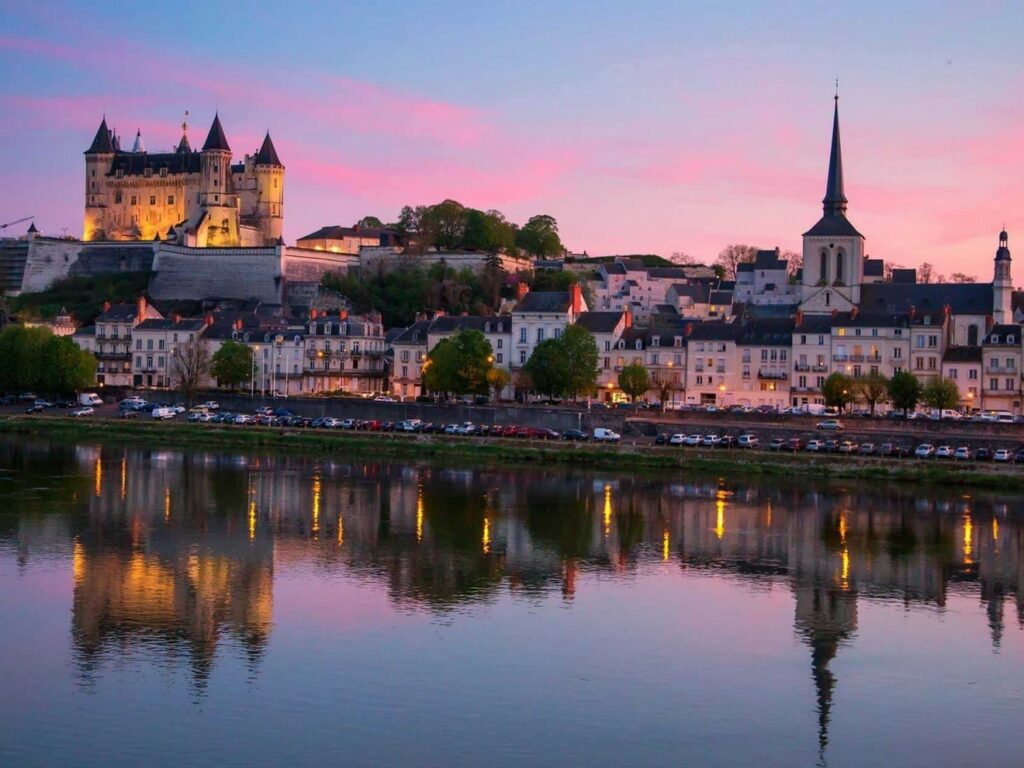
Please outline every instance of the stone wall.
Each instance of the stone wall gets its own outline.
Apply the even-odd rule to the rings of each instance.
[[[71,266],[69,274],[73,276],[93,276],[123,272],[148,272],[152,269],[154,258],[154,243],[125,242],[123,243],[82,243],[77,261]]]
[[[383,247],[364,247],[359,250],[359,267],[362,275],[374,275],[392,270],[404,265],[417,265],[427,268],[442,261],[457,271],[466,268],[479,272],[485,267],[490,255],[483,252],[447,252],[441,253],[429,252],[422,255],[403,252],[401,248]],[[532,261],[527,258],[498,255],[502,269],[510,273],[532,269]]]
[[[283,283],[281,268],[283,247],[255,248],[191,248],[168,244],[157,244],[149,293],[153,299],[195,300],[206,297],[243,300],[256,299],[264,303],[281,304]]]
[[[310,249],[289,247],[284,249],[284,255],[283,274],[288,281],[301,282],[319,281],[327,272],[346,274],[349,269],[358,265],[359,261],[358,256]]]
[[[30,240],[20,290],[24,292],[39,292],[47,289],[55,282],[68,276],[79,258],[83,245],[80,241],[51,238],[35,237]]]

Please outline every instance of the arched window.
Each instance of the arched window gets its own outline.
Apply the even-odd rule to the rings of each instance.
[[[823,281],[827,281],[828,277],[828,271],[827,252],[822,251],[820,255],[820,266],[819,279]]]
[[[977,346],[979,333],[977,325],[971,324],[973,325],[968,326],[967,342],[968,346]]]
[[[837,255],[836,268],[836,275],[835,280],[840,283],[844,278],[843,272],[844,258],[844,253],[840,251]]]

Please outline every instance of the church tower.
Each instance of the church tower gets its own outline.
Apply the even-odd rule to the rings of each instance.
[[[218,115],[216,115],[201,151],[199,199],[201,218],[196,227],[199,247],[210,246],[235,246],[239,243],[238,220],[238,208],[231,175],[231,151]]]
[[[268,131],[259,150],[254,159],[253,165],[256,177],[257,191],[256,217],[257,225],[262,233],[266,244],[276,243],[283,233],[283,215],[284,167],[279,158]]]
[[[113,133],[108,127],[104,116],[90,147],[85,152],[86,171],[85,212],[83,230],[83,240],[92,240],[105,239],[107,235],[105,228],[105,216],[108,203],[107,196],[107,175],[110,171],[116,150]]]
[[[831,148],[825,195],[823,201],[823,215],[813,227],[803,234],[802,308],[805,313],[830,313],[834,310],[847,311],[859,304],[864,265],[864,238],[846,216],[848,200],[845,195],[837,95],[835,101]]]
[[[1012,322],[1012,294],[1013,288],[1011,270],[1012,261],[1010,251],[1008,247],[1008,234],[1004,229],[999,236],[999,245],[994,260],[993,298],[993,318],[996,324],[1007,324]]]

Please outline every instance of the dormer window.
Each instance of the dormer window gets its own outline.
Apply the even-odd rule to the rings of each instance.
[[[635,343],[635,347],[638,351],[642,349],[642,342],[639,338]]]
[[[1013,335],[1008,335],[1006,340],[1008,344],[1014,344],[1015,342],[1015,336]]]
[[[161,167],[159,171],[159,174],[162,178],[167,176],[167,168],[165,167]]]
[[[618,343],[618,348],[620,349],[624,349],[625,345],[625,342],[622,340],[621,339]]]
[[[148,167],[144,169],[144,177],[147,178],[151,177],[152,173],[152,168]]]
[[[123,169],[118,168],[115,172],[115,177],[119,179],[124,177],[123,176]]]
[[[491,326],[490,322],[485,322],[484,331],[486,333],[490,333],[491,331]]]
[[[993,335],[991,338],[991,342],[995,344],[999,343],[1000,339],[999,335]]]

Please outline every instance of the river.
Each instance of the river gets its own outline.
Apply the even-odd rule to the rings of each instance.
[[[1021,497],[959,490],[670,474],[622,474],[540,469],[461,467],[248,453],[227,453],[0,440],[0,766],[127,765],[565,766],[678,765],[740,766],[1019,765],[1024,749],[1024,509]]]

